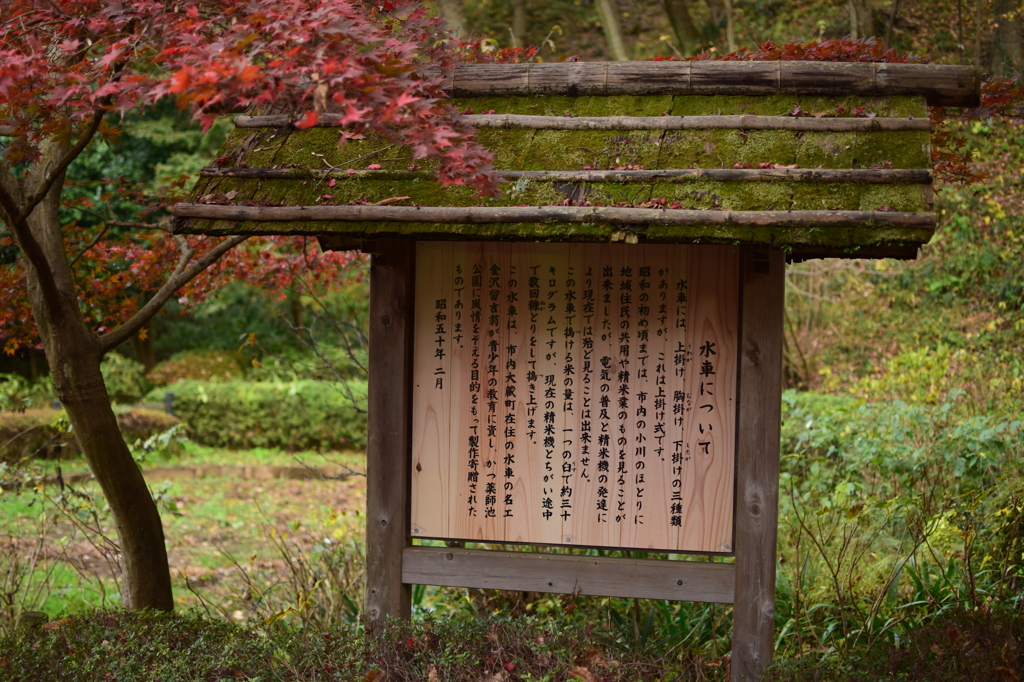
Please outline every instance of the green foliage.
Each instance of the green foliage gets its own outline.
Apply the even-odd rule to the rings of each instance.
[[[231,121],[229,117],[220,118],[206,134],[180,112],[162,112],[154,116],[133,118],[125,127],[125,135],[150,148],[159,160],[151,167],[153,190],[173,183],[180,175],[189,175],[191,181],[198,177],[199,172],[215,155],[231,127]]]
[[[988,488],[1024,457],[1024,419],[991,415],[958,417],[953,402],[944,402],[938,405],[911,405],[900,401],[869,403],[857,398],[788,391],[784,395],[783,452],[788,454],[786,474],[804,490],[817,496],[834,495],[848,483],[852,499],[868,485],[880,495],[887,496],[939,489],[945,494],[957,494],[965,489]],[[865,478],[867,471],[877,474],[878,480]]]
[[[1012,414],[1014,404],[1024,405],[1024,376],[1021,372],[1022,366],[1012,356],[995,353],[980,353],[974,348],[953,348],[943,341],[933,348],[909,348],[890,358],[876,371],[853,382],[848,388],[849,392],[865,399],[875,401],[898,400],[917,405],[934,405],[944,402],[960,402],[958,412],[985,413],[993,412]],[[834,378],[829,369],[820,372],[828,378]]]
[[[154,352],[158,358],[170,358],[174,367],[181,367],[175,361],[190,355],[234,357],[248,378],[263,381],[288,381],[301,379],[334,380],[365,377],[366,355],[366,317],[368,313],[368,270],[353,265],[350,282],[332,292],[293,291],[285,298],[277,300],[256,288],[239,283],[223,288],[188,315],[173,314],[176,302],[169,304],[169,314],[158,316],[152,323]],[[158,382],[172,383],[174,379],[201,378],[196,376],[163,376],[164,370],[158,367],[149,376]]]
[[[362,449],[366,446],[365,382],[351,381],[346,383],[312,381],[256,382],[236,381],[214,382],[180,381],[166,388],[174,394],[174,413],[189,425],[193,438],[200,444],[237,449],[260,447],[278,447],[290,450]],[[161,400],[166,389],[160,389],[149,396],[153,400]]]
[[[242,376],[241,363],[245,361],[241,353],[224,351],[185,351],[174,355],[170,359],[159,364],[150,371],[146,378],[155,386],[165,386],[181,380],[196,380],[201,381],[237,379]]]
[[[73,457],[82,453],[64,410],[42,409],[29,409],[20,414],[0,413],[0,461],[14,462],[33,457]],[[178,426],[179,420],[161,411],[138,408],[120,408],[116,410],[118,425],[125,440],[130,446],[137,442],[140,448],[150,439]],[[174,454],[174,446],[168,442],[168,454]],[[159,445],[158,441],[154,441],[153,447]]]
[[[145,465],[155,459],[168,460],[182,453],[184,449],[184,444],[188,441],[185,425],[180,423],[176,423],[165,430],[154,433],[145,438],[139,437],[129,444],[129,448],[140,467]]]
[[[44,407],[49,405],[55,397],[55,392],[52,384],[48,379],[32,383],[20,375],[16,374],[0,374],[0,412],[24,412],[26,409]]]
[[[839,653],[839,663],[880,646],[896,647],[941,614],[983,608],[1007,608],[1020,600],[1022,531],[1018,520],[1023,488],[1024,423],[1018,415],[968,415],[953,403],[964,396],[955,389],[940,403],[869,402],[852,396],[786,392],[783,399],[783,463],[780,481],[780,564],[776,613],[780,627],[776,647],[797,657],[817,649]],[[821,675],[827,667],[807,667]]]
[[[113,117],[113,122],[121,128],[121,133],[115,141],[100,140],[88,147],[72,166],[71,176],[74,180],[85,181],[122,177],[150,186],[154,191],[171,183],[183,172],[195,176],[201,168],[212,160],[232,125],[229,118],[222,118],[206,133],[171,101],[167,100],[145,110],[128,112],[122,123],[121,116]]]
[[[944,187],[938,198],[944,219],[940,236],[929,247],[929,258],[922,262],[922,267],[909,269],[892,285],[892,290],[911,289],[938,303],[984,300],[995,308],[997,328],[1024,318],[1024,270],[1020,267],[1024,254],[1024,220],[1019,182],[1019,169],[1024,156],[1024,127],[1010,122],[991,120],[975,121],[954,126],[955,133],[966,137],[968,152],[978,160],[985,175],[982,181],[966,187],[952,186]]]
[[[274,353],[294,345],[293,337],[282,323],[282,305],[259,290],[239,283],[226,286],[197,307],[193,313],[182,315],[177,301],[168,302],[166,313],[155,317],[152,322],[154,352],[159,359],[169,359],[180,353],[213,351],[228,352],[237,351],[248,334],[255,333],[264,345]]]
[[[409,623],[391,622],[365,638],[358,625],[323,628],[285,628],[274,622],[248,629],[190,611],[182,614],[110,611],[84,613],[60,619],[49,626],[20,634],[9,632],[0,639],[0,655],[6,679],[16,682],[55,677],[70,681],[112,678],[176,680],[232,678],[312,680],[425,680],[490,679],[496,675],[506,680],[569,679],[586,674],[605,680],[701,679],[725,679],[720,661],[692,655],[660,657],[648,651],[623,651],[608,647],[591,627],[529,617],[427,618]],[[843,662],[814,655],[782,659],[766,674],[766,680],[844,680],[889,679],[909,682],[937,679],[976,681],[982,672],[1014,671],[1020,664],[1019,642],[1024,635],[1024,619],[1019,612],[953,610],[893,643],[852,651]]]
[[[107,679],[158,680],[165,682],[189,682],[206,679],[395,681],[500,679],[512,682],[581,678],[613,681],[675,679],[683,672],[677,663],[641,655],[612,659],[604,655],[588,628],[526,617],[491,616],[479,619],[448,618],[388,623],[365,637],[359,626],[303,630],[285,629],[272,625],[246,629],[192,612],[180,614],[150,612],[98,611],[62,619],[23,635],[9,633],[0,639],[0,659],[5,679],[16,682],[52,679],[80,682]]]
[[[365,380],[368,361],[368,351],[365,347],[347,348],[330,345],[317,346],[314,353],[291,350],[284,353],[266,356],[247,372],[247,378],[256,381],[287,382],[300,380],[329,381]]]
[[[149,388],[145,376],[145,369],[143,365],[116,352],[107,353],[101,364],[101,369],[108,394],[112,402],[124,404],[133,404],[138,402]]]
[[[272,664],[277,642],[275,638],[248,633],[227,623],[205,619],[195,614],[175,615],[155,612],[109,613],[96,612],[57,621],[55,629],[38,632],[29,640],[10,633],[0,641],[0,657],[5,663],[5,678],[12,681],[54,679],[78,680],[123,679],[158,679],[171,682],[234,677],[234,670],[245,670],[254,678]]]
[[[1015,680],[1022,661],[1019,644],[1024,638],[1024,617],[1021,613],[1002,609],[994,612],[987,608],[978,610],[957,610],[944,614],[926,626],[907,632],[901,642],[869,649],[863,648],[850,652],[845,661],[823,660],[816,656],[780,660],[765,674],[764,682],[815,682],[822,680],[841,682],[884,679],[896,682],[926,682],[936,680],[947,682],[975,682],[979,680]]]

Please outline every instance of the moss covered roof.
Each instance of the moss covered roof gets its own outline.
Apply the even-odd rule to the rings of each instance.
[[[340,131],[329,127],[299,131],[288,128],[235,129],[220,152],[220,169],[288,169],[287,178],[230,177],[212,170],[198,180],[190,201],[256,206],[322,206],[380,202],[427,206],[535,206],[584,201],[594,205],[663,205],[689,209],[745,211],[800,211],[825,210],[929,213],[932,209],[930,183],[809,182],[786,178],[763,181],[728,181],[700,177],[640,182],[570,182],[521,177],[506,183],[501,199],[479,198],[473,188],[438,184],[429,172],[410,172],[411,152],[380,138],[350,139],[339,145]],[[930,169],[929,134],[926,130],[850,132],[727,129],[642,131],[620,130],[553,130],[480,128],[477,139],[493,151],[498,171],[726,168],[791,167],[833,169]],[[813,117],[849,116],[855,111],[881,118],[928,118],[924,97],[693,96],[659,96],[566,96],[479,97],[451,101],[460,110],[567,117],[735,115],[787,116],[797,107]],[[361,241],[396,236],[420,239],[598,241],[623,238],[623,226],[599,221],[585,224],[550,223],[455,224],[403,222],[244,222],[178,217],[175,230],[190,233],[315,234],[337,247],[356,247]],[[630,225],[630,240],[681,243],[718,243],[782,246],[798,258],[823,255],[911,257],[932,235],[933,227],[899,227],[879,222],[857,227],[804,227],[721,225],[671,226]],[[350,174],[373,165],[379,172]]]

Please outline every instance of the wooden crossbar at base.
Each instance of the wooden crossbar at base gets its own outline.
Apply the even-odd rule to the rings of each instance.
[[[413,546],[402,552],[402,583],[412,584],[568,594],[578,592],[584,595],[720,603],[732,603],[734,595],[734,566],[730,564],[689,561],[675,561],[479,550],[437,547]]]

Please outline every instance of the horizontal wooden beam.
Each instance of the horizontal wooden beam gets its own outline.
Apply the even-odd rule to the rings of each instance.
[[[560,130],[596,130],[651,131],[729,129],[750,130],[778,130],[812,132],[930,131],[930,121],[925,118],[858,118],[733,115],[632,117],[628,116],[588,117],[543,116],[508,114],[489,115],[465,115],[457,117],[460,121],[481,128]],[[235,125],[240,128],[280,128],[293,126],[297,118],[287,115],[266,115],[262,116],[236,116]],[[335,127],[341,124],[342,116],[335,114],[321,114],[315,127]]]
[[[404,549],[402,556],[402,583],[458,587],[567,594],[578,592],[583,595],[701,602],[732,603],[734,592],[734,569],[732,564],[689,561],[638,559],[477,550],[417,546]]]
[[[742,95],[889,96],[895,95],[924,96],[932,106],[977,106],[980,101],[980,77],[978,69],[971,66],[946,65],[780,61],[726,61],[703,60],[674,62],[580,62],[501,64],[465,64],[457,66],[448,77],[447,90],[454,97],[552,95]]]
[[[755,169],[689,169],[617,171],[613,170],[571,171],[495,171],[498,175],[508,180],[526,179],[539,182],[638,183],[666,182],[681,183],[701,180],[767,182],[789,181],[813,183],[890,184],[930,184],[932,180],[930,172],[924,169],[869,169],[759,168]],[[224,177],[277,180],[302,180],[311,178],[358,179],[433,179],[436,175],[430,171],[374,170],[337,171],[284,168],[233,168],[205,167],[199,173],[205,177]]]
[[[692,130],[715,129],[770,130],[834,132],[902,131],[930,131],[930,120],[922,118],[857,118],[736,115],[632,117],[628,116],[588,117],[541,116],[508,114],[489,115],[465,115],[460,117],[461,121],[477,127],[513,129],[592,130]]]
[[[564,206],[510,207],[442,207],[420,206],[333,205],[325,206],[244,206],[180,203],[172,208],[175,217],[252,222],[379,222],[484,224],[534,222],[678,226],[714,225],[721,226],[737,225],[783,227],[867,227],[878,226],[916,228],[935,228],[935,213],[921,212],[816,210],[812,211],[743,211]],[[323,234],[323,226],[310,225],[307,234]]]

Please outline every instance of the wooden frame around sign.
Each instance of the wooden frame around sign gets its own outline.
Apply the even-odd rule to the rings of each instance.
[[[367,474],[367,584],[364,614],[369,625],[389,617],[410,617],[412,583],[463,587],[733,603],[732,680],[756,679],[772,657],[777,521],[782,340],[785,253],[780,249],[741,248],[739,275],[739,381],[737,423],[734,531],[734,564],[719,564],[693,561],[633,559],[472,550],[443,547],[412,546],[410,523],[413,313],[415,272],[415,243],[400,239],[376,242],[372,247]]]

